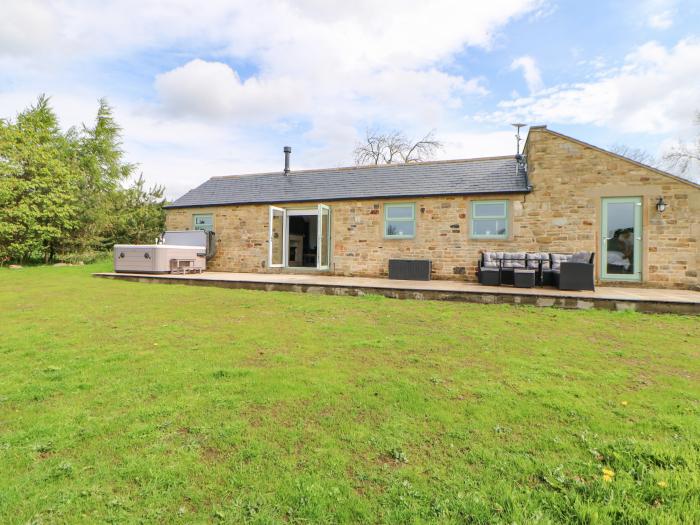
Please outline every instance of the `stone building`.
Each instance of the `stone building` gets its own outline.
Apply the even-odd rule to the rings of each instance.
[[[211,270],[241,272],[317,272],[353,276],[386,276],[389,259],[431,259],[433,278],[476,280],[476,265],[481,251],[504,251],[595,252],[596,282],[606,284],[700,289],[700,186],[691,182],[547,129],[543,126],[530,128],[522,157],[512,156],[394,165],[283,172],[212,178],[167,206],[167,229],[213,229],[217,237],[217,254],[210,264]]]

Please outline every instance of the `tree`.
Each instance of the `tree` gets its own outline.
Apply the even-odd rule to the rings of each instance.
[[[677,170],[680,174],[688,176],[700,181],[700,132],[693,143],[689,144],[680,141],[663,156],[664,160],[670,168]],[[695,121],[696,125],[700,126],[700,110],[695,114]]]
[[[100,100],[94,125],[71,129],[63,133],[46,96],[41,95],[35,104],[19,114],[14,121],[0,119],[0,262],[37,260],[48,262],[56,259],[73,261],[94,258],[94,254],[107,250],[116,242],[150,242],[164,229],[164,188],[157,186],[147,189],[142,175],[130,185],[126,186],[136,170],[136,165],[125,161],[122,147],[121,130],[114,119],[112,109],[104,99]]]
[[[94,250],[100,251],[108,247],[109,240],[105,236],[110,228],[114,210],[111,201],[118,198],[122,184],[132,176],[137,166],[125,161],[122,147],[121,130],[113,116],[113,111],[105,99],[100,99],[94,125],[89,127],[83,124],[79,130],[73,128],[67,131],[75,150],[82,173],[80,188],[80,198],[84,206],[78,233],[65,244],[64,252],[84,252]]]
[[[35,104],[19,114],[14,123],[6,120],[0,121],[0,260],[15,260],[42,259],[46,262],[54,257],[63,239],[68,238],[77,227],[80,208],[78,190],[80,182],[80,172],[70,144],[61,133],[56,115],[50,107],[48,97],[41,95]]]
[[[635,148],[622,144],[616,144],[610,147],[610,151],[617,154],[640,163],[653,167],[658,167],[659,162],[651,153],[639,148]]]
[[[404,133],[397,131],[383,133],[367,130],[365,141],[357,144],[354,150],[354,157],[356,165],[368,165],[391,164],[397,162],[407,163],[424,161],[433,158],[436,152],[442,148],[442,143],[435,138],[433,130],[421,139],[416,141],[409,140]]]
[[[142,173],[131,186],[117,193],[112,201],[109,216],[113,218],[104,234],[107,248],[118,243],[153,243],[156,237],[163,231],[165,219],[165,210],[163,210],[165,187],[157,185],[147,188]]]

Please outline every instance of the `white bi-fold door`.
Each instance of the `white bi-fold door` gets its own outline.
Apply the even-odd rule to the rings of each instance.
[[[306,239],[305,245],[315,248],[315,258],[313,252],[304,254],[302,260],[305,261],[304,266],[324,270],[330,268],[331,252],[331,211],[328,205],[320,204],[313,208],[293,208],[287,209],[273,206],[269,206],[269,234],[268,243],[269,257],[268,261],[269,267],[299,267],[299,256],[296,251],[303,248],[299,246],[299,235],[294,235],[295,241],[290,248],[290,223],[302,217],[315,219],[311,221],[307,221],[309,225],[313,224],[302,238]],[[295,249],[295,256],[290,258],[290,249]],[[308,242],[313,237],[313,243]]]

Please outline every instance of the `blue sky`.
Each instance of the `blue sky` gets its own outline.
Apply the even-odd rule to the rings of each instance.
[[[659,155],[678,140],[693,137],[693,113],[700,109],[700,5],[697,1],[653,0],[590,2],[544,0],[493,0],[487,3],[449,0],[411,1],[262,0],[257,2],[211,0],[207,2],[122,0],[113,2],[5,0],[0,7],[0,117],[10,118],[42,93],[50,95],[64,127],[93,119],[98,97],[107,97],[122,125],[129,160],[139,163],[147,180],[166,185],[169,197],[175,197],[211,176],[281,169],[283,145],[293,146],[292,168],[331,167],[352,163],[352,149],[367,129],[399,129],[416,138],[432,130],[446,145],[437,158],[459,158],[513,153],[514,141],[510,121],[542,124],[605,148],[620,143]]]

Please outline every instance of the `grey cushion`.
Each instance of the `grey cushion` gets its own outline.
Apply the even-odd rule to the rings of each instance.
[[[500,261],[503,257],[503,252],[483,252],[483,266],[487,268],[499,268],[500,264]]]
[[[480,269],[481,272],[498,272],[499,270],[498,268],[490,267],[483,267],[483,265]]]
[[[525,268],[526,264],[526,256],[525,252],[504,252],[503,257],[504,257],[503,266],[505,268]]]
[[[550,267],[549,253],[545,252],[535,252],[533,253],[527,253],[527,267],[533,269],[538,269],[540,259],[542,262],[542,266],[543,270],[548,270]]]
[[[589,263],[591,255],[591,253],[590,252],[580,251],[582,252],[577,252],[573,254],[571,258],[571,262],[585,263]]]
[[[571,254],[567,254],[551,253],[552,271],[560,271],[561,262],[567,262],[571,260],[572,256]]]

